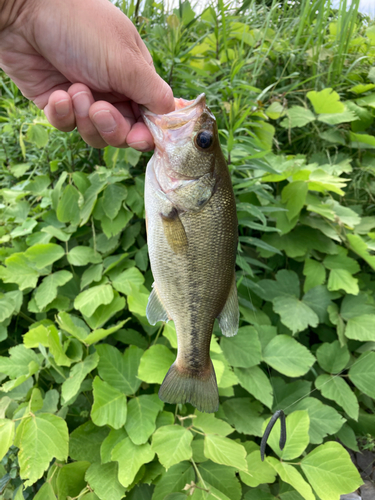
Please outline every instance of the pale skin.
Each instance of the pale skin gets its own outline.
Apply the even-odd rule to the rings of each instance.
[[[69,132],[76,127],[86,143],[95,148],[102,148],[108,145],[119,147],[131,147],[146,152],[154,147],[152,136],[140,117],[138,105],[143,105],[155,113],[161,114],[175,110],[172,90],[155,71],[150,54],[131,21],[118,9],[107,0],[0,0],[0,66],[15,83],[25,96],[43,110],[49,122],[59,130]]]

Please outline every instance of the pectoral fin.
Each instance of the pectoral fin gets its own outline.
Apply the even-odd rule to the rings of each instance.
[[[169,245],[175,254],[179,254],[183,253],[187,250],[188,244],[187,238],[184,227],[181,221],[176,208],[167,215],[161,214],[162,223],[165,236]]]
[[[155,325],[159,321],[167,322],[170,319],[164,305],[161,300],[159,296],[154,282],[153,288],[149,297],[148,302],[146,309],[146,315],[148,320],[151,325]]]
[[[219,323],[220,328],[224,336],[229,337],[236,335],[238,330],[239,320],[239,311],[236,282],[235,276],[234,274],[231,288],[226,302],[223,309],[218,317]]]

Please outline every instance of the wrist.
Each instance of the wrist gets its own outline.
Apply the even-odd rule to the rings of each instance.
[[[0,0],[0,32],[12,25],[17,19],[23,10],[27,0]]]

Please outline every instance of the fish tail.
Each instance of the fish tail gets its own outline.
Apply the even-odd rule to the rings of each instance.
[[[181,370],[176,363],[172,364],[159,390],[159,396],[162,401],[172,404],[177,404],[190,403],[202,412],[212,413],[218,411],[219,405],[219,396],[215,373],[211,360],[205,373],[199,372],[199,375],[194,371],[187,369]]]

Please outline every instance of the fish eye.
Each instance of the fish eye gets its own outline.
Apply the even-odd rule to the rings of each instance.
[[[213,141],[213,133],[207,130],[202,130],[196,135],[195,140],[196,145],[201,149],[207,149],[212,145]]]

